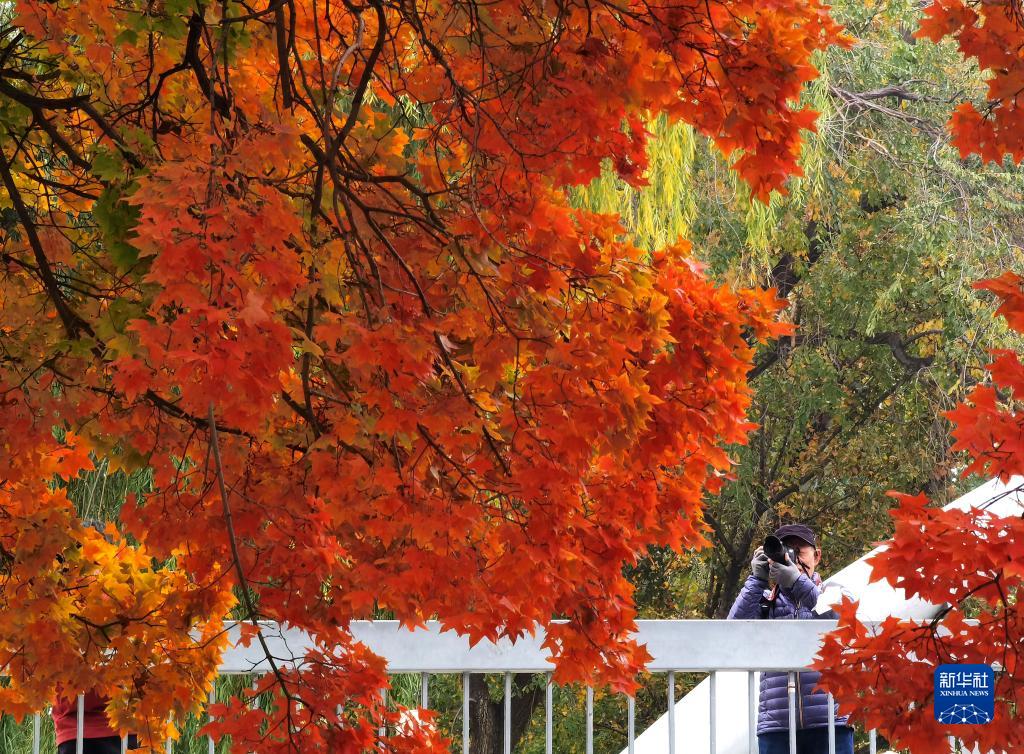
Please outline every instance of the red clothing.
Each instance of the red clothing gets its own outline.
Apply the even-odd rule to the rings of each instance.
[[[118,736],[117,732],[110,727],[105,711],[108,699],[93,691],[85,692],[84,705],[84,718],[83,739]],[[77,728],[78,701],[76,697],[70,700],[58,698],[51,709],[55,725],[57,745],[69,741],[77,740]]]

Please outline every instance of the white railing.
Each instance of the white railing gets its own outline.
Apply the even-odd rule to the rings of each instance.
[[[790,752],[796,753],[796,694],[793,675],[810,664],[820,644],[820,635],[835,628],[835,621],[683,620],[639,620],[637,637],[652,656],[647,671],[667,674],[667,738],[657,750],[671,754],[728,754],[745,749],[756,754],[757,671],[790,672],[789,698]],[[469,754],[469,683],[471,674],[504,674],[504,752],[511,753],[511,680],[514,673],[549,674],[545,697],[545,731],[546,753],[553,754],[551,665],[542,647],[543,631],[517,641],[481,642],[471,648],[467,638],[441,631],[437,621],[412,631],[400,627],[397,621],[355,621],[350,628],[355,637],[387,661],[389,674],[420,674],[421,680],[420,706],[429,707],[428,680],[433,674],[459,674],[462,679],[462,753]],[[710,697],[703,734],[697,739],[685,732],[688,744],[677,744],[675,674],[683,672],[707,673]],[[259,641],[252,641],[249,647],[238,646],[238,626],[230,627],[231,647],[224,655],[220,668],[221,675],[262,674],[272,669]],[[310,641],[307,635],[296,629],[283,630],[275,624],[265,623],[261,629],[270,654],[279,666],[300,665]],[[719,710],[718,698],[719,674],[739,671],[747,675],[745,700],[732,699]],[[593,754],[593,689],[586,689],[586,753]],[[632,698],[627,698],[627,753],[636,754],[635,712]],[[723,730],[733,736],[741,727],[747,730],[746,745],[737,750],[734,742],[723,740]],[[33,754],[39,753],[40,717],[35,715]],[[83,701],[80,696],[77,752],[81,753]],[[834,754],[834,718],[829,715],[829,754]],[[876,752],[874,731],[870,732],[871,754]],[[694,740],[707,742],[695,749]],[[213,741],[209,739],[209,750],[213,754]]]

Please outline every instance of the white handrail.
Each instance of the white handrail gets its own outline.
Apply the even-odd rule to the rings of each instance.
[[[808,667],[820,646],[821,636],[836,627],[835,620],[789,621],[727,620],[639,620],[635,637],[653,657],[647,668],[650,672],[709,672],[713,670],[787,670]],[[471,647],[468,638],[443,629],[438,621],[427,621],[426,626],[412,630],[400,626],[398,621],[352,621],[351,634],[387,661],[389,673],[452,673],[549,672],[554,668],[545,649],[543,628],[514,642],[504,639],[494,642],[483,640]],[[287,666],[299,664],[312,642],[307,633],[295,628],[283,629],[274,623],[261,623],[261,630],[275,662]],[[271,669],[259,641],[253,640],[247,648],[239,645],[240,630],[237,624],[228,628],[231,648],[225,653],[220,666],[221,674],[266,673]]]

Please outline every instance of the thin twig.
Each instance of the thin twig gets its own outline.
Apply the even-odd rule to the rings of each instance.
[[[214,461],[216,475],[224,513],[232,559],[238,581],[241,598],[247,613],[246,617],[256,629],[256,635],[266,658],[288,704],[289,732],[291,728],[291,704],[295,701],[289,691],[285,680],[267,643],[256,615],[256,612],[241,563],[233,525],[233,520],[228,498],[219,446],[214,404],[211,402],[209,412],[210,443]],[[289,742],[294,746],[289,735]]]

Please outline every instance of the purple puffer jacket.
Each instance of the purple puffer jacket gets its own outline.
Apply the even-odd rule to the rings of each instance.
[[[788,673],[765,672],[760,675],[760,697],[757,734],[789,730]],[[815,572],[813,581],[802,573],[791,589],[779,589],[773,610],[767,617],[777,619],[834,619],[838,617],[832,610],[819,614],[812,611],[819,597],[820,578]],[[826,727],[828,723],[828,703],[827,692],[814,689],[821,675],[815,671],[802,671],[797,674],[797,729]],[[728,619],[758,619],[762,617],[760,603],[762,596],[769,597],[768,582],[750,574],[728,615]],[[847,718],[836,713],[835,725],[847,725]]]

